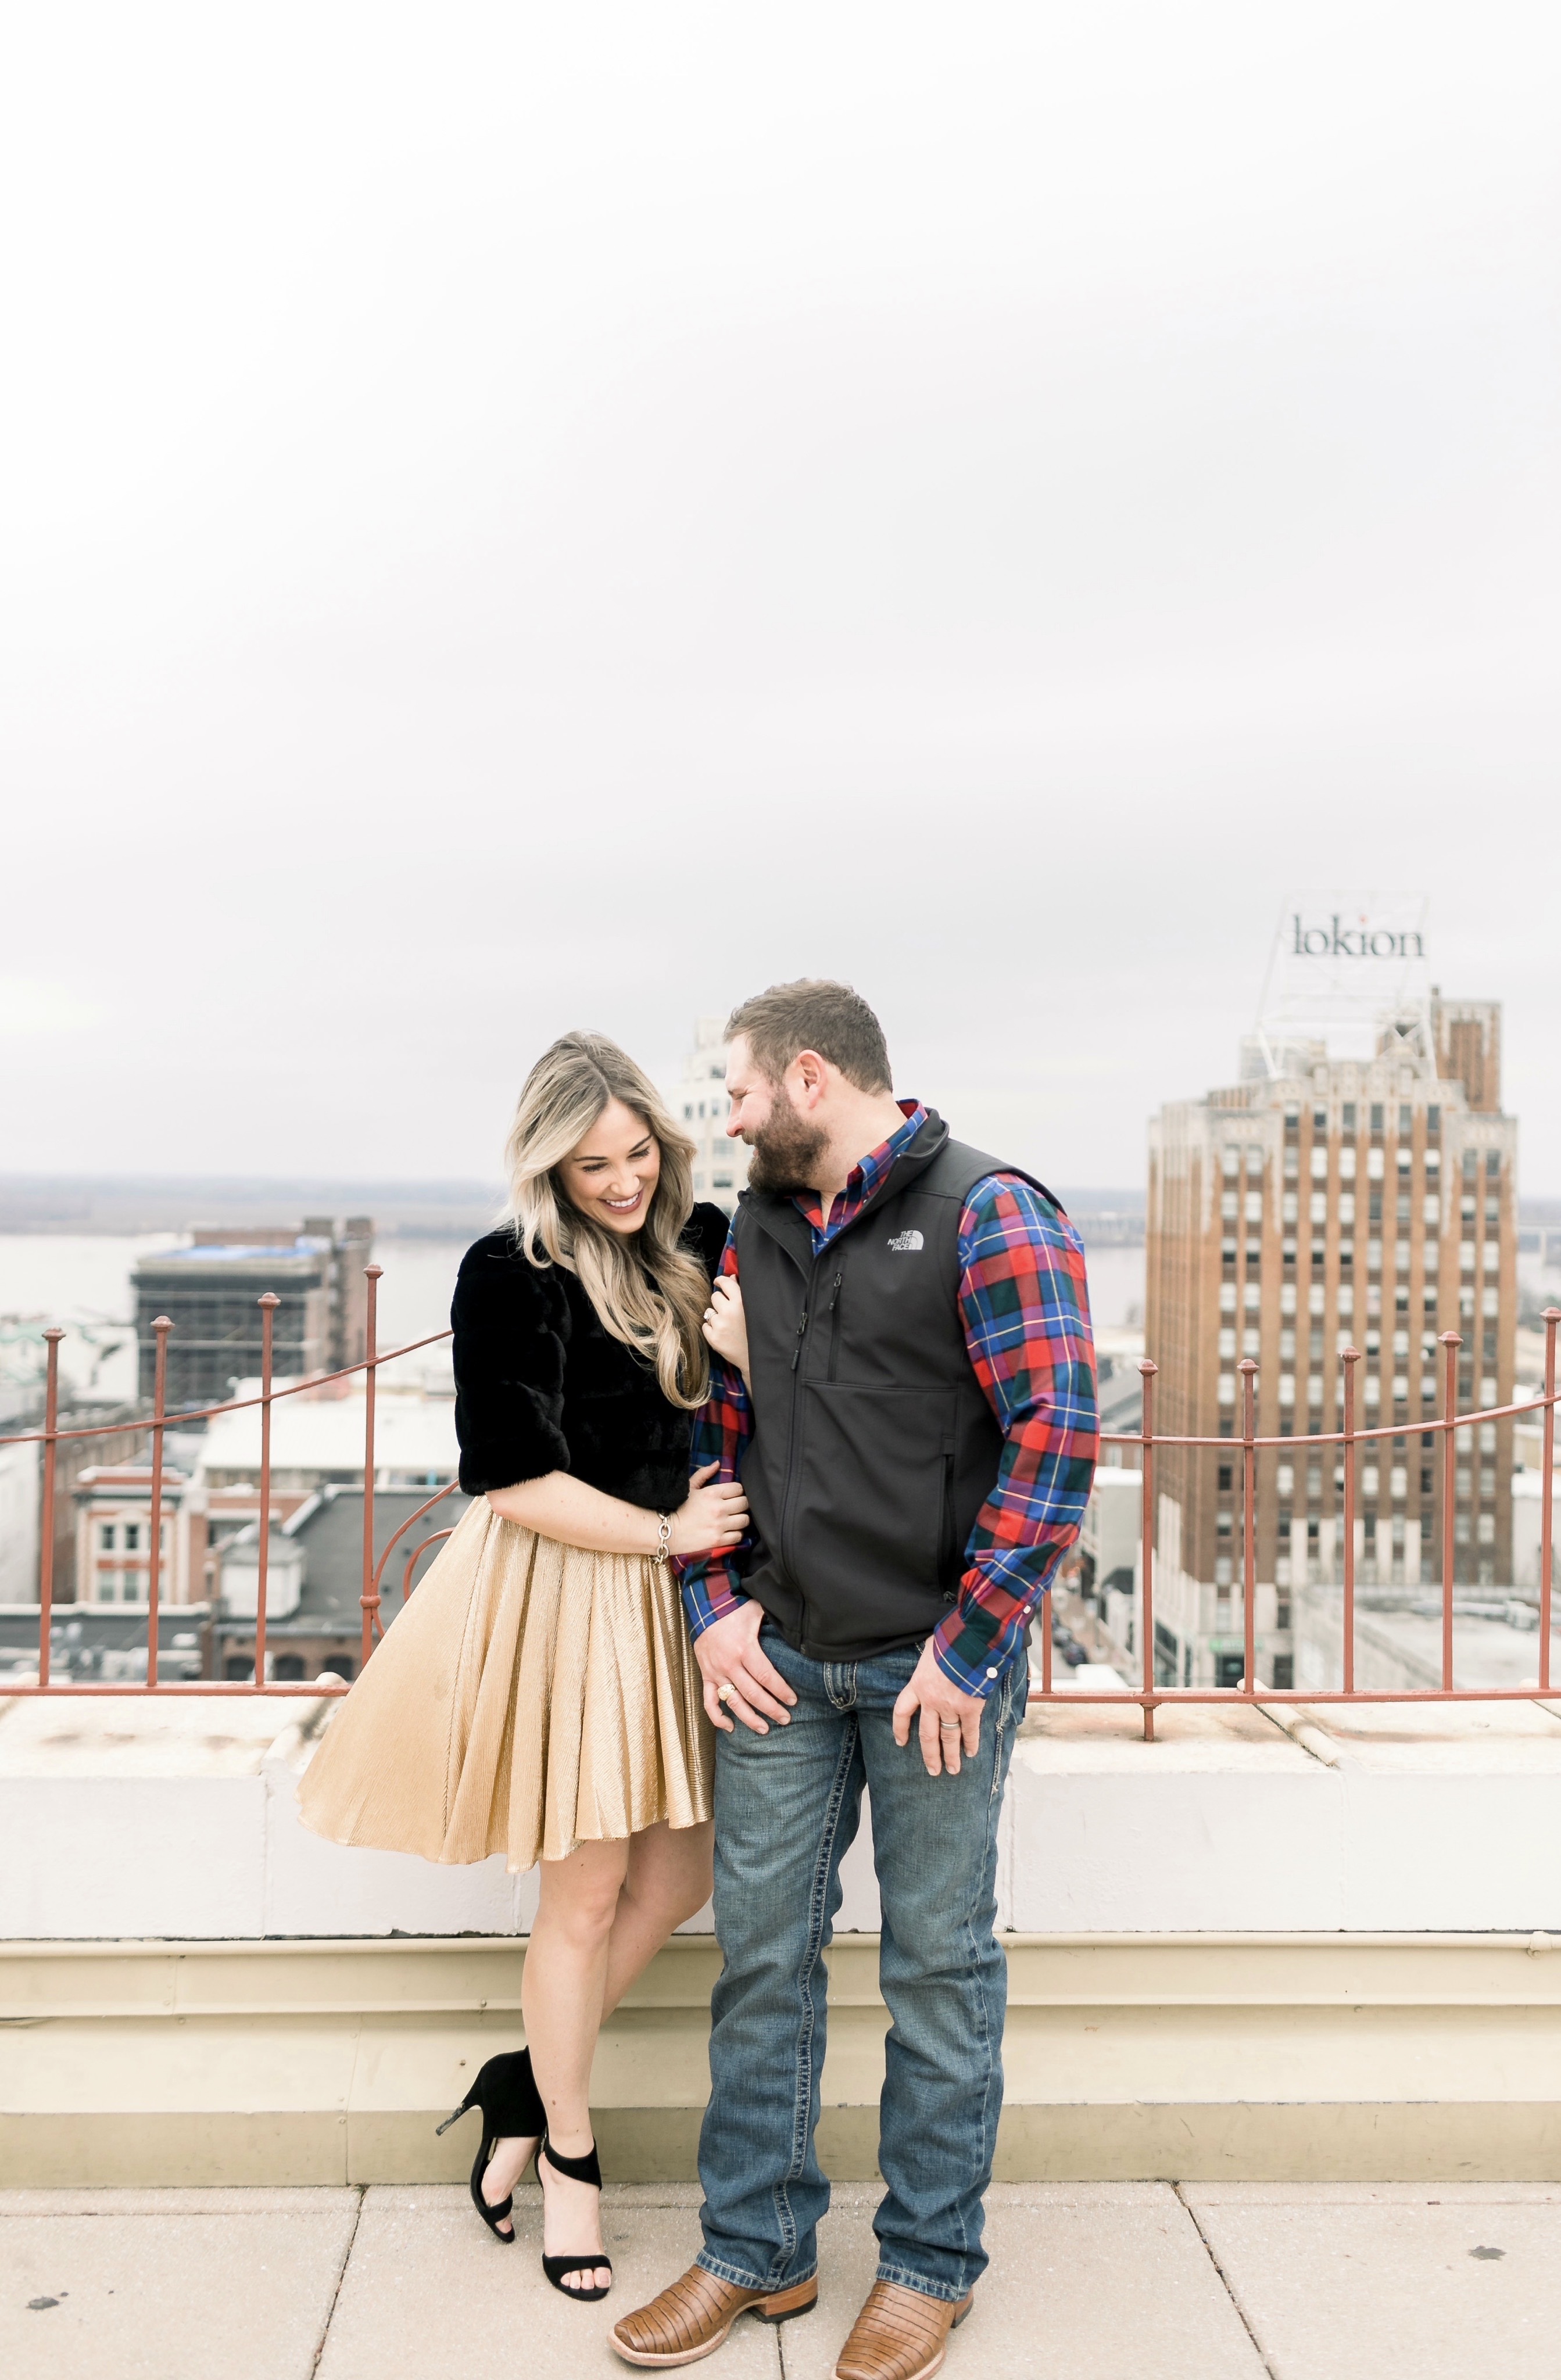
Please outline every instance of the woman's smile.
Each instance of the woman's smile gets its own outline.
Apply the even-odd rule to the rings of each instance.
[[[612,1232],[629,1234],[642,1228],[662,1173],[660,1146],[643,1116],[616,1099],[609,1101],[591,1130],[558,1168],[564,1189],[573,1204]]]

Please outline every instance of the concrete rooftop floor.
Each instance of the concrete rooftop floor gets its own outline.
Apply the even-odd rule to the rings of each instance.
[[[696,2188],[649,2185],[609,2188],[605,2222],[618,2285],[602,2306],[573,2308],[544,2285],[537,2260],[541,2217],[535,2189],[521,2195],[518,2247],[499,2251],[480,2228],[461,2189],[16,2190],[0,2192],[0,2369],[12,2380],[449,2380],[497,2370],[537,2380],[627,2372],[606,2345],[610,2322],[684,2268],[699,2246]],[[948,2380],[999,2374],[1036,2380],[1551,2380],[1561,2365],[1561,2185],[1013,2184],[994,2186],[988,2202],[992,2265],[947,2357]],[[742,2323],[710,2368],[738,2380],[825,2380],[872,2275],[872,2187],[841,2186],[823,2237],[821,2305],[777,2333]]]

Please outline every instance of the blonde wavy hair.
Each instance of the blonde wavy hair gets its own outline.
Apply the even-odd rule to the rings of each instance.
[[[562,1036],[538,1060],[525,1081],[506,1149],[511,1193],[503,1220],[512,1226],[524,1254],[534,1266],[555,1265],[576,1273],[605,1330],[652,1363],[668,1402],[690,1411],[704,1402],[709,1390],[709,1360],[701,1325],[711,1290],[703,1268],[677,1243],[692,1211],[693,1142],[678,1130],[653,1085],[628,1054],[604,1035],[578,1030]],[[640,1114],[660,1147],[661,1172],[642,1227],[632,1236],[614,1233],[585,1214],[567,1197],[556,1172],[615,1099]]]

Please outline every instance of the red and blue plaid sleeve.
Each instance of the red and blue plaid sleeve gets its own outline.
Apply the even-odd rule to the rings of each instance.
[[[938,1667],[962,1691],[987,1697],[1020,1648],[1031,1617],[1064,1554],[1079,1534],[1099,1449],[1096,1386],[1083,1248],[1070,1221],[1031,1185],[1012,1176],[992,1176],[974,1186],[962,1214],[959,1242],[961,1311],[970,1361],[1006,1438],[999,1476],[971,1531],[957,1604],[932,1638]]]
[[[743,1447],[752,1433],[752,1409],[746,1384],[736,1367],[712,1355],[710,1396],[694,1419],[689,1469],[697,1470],[714,1460],[720,1466],[716,1477],[726,1482],[738,1480]],[[749,1599],[741,1591],[729,1557],[742,1546],[718,1553],[690,1557],[677,1563],[687,1620],[693,1639]],[[734,1237],[729,1233],[717,1270],[717,1278],[738,1278],[738,1263]]]

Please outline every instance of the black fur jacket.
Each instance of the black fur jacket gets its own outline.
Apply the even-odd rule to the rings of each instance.
[[[688,1494],[692,1415],[665,1400],[651,1365],[604,1330],[576,1275],[558,1268],[536,1268],[520,1253],[512,1232],[503,1228],[476,1242],[461,1261],[452,1308],[460,1488],[472,1497],[562,1469],[615,1497],[652,1511],[675,1510]],[[727,1219],[717,1206],[696,1204],[681,1242],[713,1277],[727,1235]]]

